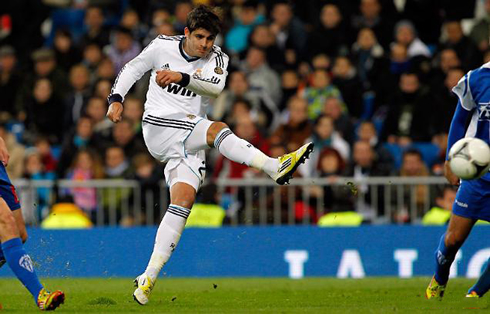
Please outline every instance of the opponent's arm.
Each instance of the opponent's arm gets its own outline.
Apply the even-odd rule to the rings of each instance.
[[[121,120],[123,108],[122,104],[125,96],[136,81],[140,79],[145,73],[153,68],[154,57],[154,53],[156,49],[156,43],[153,43],[159,39],[155,39],[137,56],[123,67],[119,73],[112,87],[111,93],[108,97],[108,101],[110,105],[106,116],[113,122],[116,123]]]
[[[452,146],[460,139],[464,137],[466,130],[465,126],[469,115],[473,112],[475,105],[471,94],[471,90],[469,84],[469,79],[471,72],[461,78],[461,79],[452,91],[458,96],[459,100],[454,114],[452,119],[448,136],[448,140],[446,154],[446,160],[444,166],[444,174],[451,185],[459,185],[459,178],[453,174],[449,166],[448,157],[449,159],[449,152]]]

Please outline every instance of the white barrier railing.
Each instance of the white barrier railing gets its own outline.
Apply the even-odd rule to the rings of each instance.
[[[349,177],[334,178],[294,179],[289,186],[278,186],[268,178],[238,179],[220,179],[215,181],[222,196],[222,203],[226,203],[228,220],[231,225],[253,225],[310,224],[326,212],[340,208],[354,210],[362,214],[365,220],[372,223],[391,223],[400,219],[400,215],[406,215],[406,221],[417,222],[433,203],[437,186],[447,184],[444,177],[372,177],[360,179]],[[61,180],[29,180],[21,179],[14,182],[21,202],[26,222],[32,225],[38,225],[43,217],[49,213],[56,190],[64,194],[90,190],[94,192],[96,203],[95,209],[87,211],[96,225],[147,225],[158,224],[165,211],[169,201],[168,190],[163,179],[158,188],[150,189],[143,189],[139,182],[134,180],[95,180],[83,181]]]

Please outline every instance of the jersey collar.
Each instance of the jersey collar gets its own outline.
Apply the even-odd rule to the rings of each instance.
[[[196,61],[200,59],[199,57],[192,57],[190,56],[184,51],[183,46],[185,38],[186,37],[183,37],[180,42],[179,45],[179,49],[180,53],[184,59],[188,62],[192,62]]]

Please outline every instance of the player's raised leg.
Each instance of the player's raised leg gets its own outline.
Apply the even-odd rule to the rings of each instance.
[[[238,162],[265,172],[275,181],[280,185],[287,184],[295,171],[300,164],[303,164],[313,150],[313,143],[307,143],[294,152],[284,155],[276,159],[269,157],[245,140],[236,136],[224,122],[213,122],[207,131],[207,144],[218,149],[225,157],[233,161]]]
[[[153,251],[149,262],[145,272],[135,279],[135,285],[137,288],[133,294],[135,301],[142,305],[147,304],[151,293],[159,273],[164,265],[165,265],[176,248],[185,226],[186,221],[189,215],[196,196],[196,192],[199,186],[199,179],[190,184],[182,182],[177,182],[172,185],[170,190],[171,202],[158,228]],[[193,177],[198,178],[190,173],[186,173],[187,166],[183,165],[172,170],[173,175],[180,175],[179,180],[194,181]]]
[[[42,310],[53,310],[59,306],[64,300],[64,294],[60,291],[56,291],[52,293],[46,291],[39,281],[30,258],[27,254],[23,247],[23,242],[27,239],[27,235],[23,221],[20,208],[16,209],[13,213],[3,198],[0,198],[0,237],[2,244],[2,249],[7,263],[13,272],[29,291],[33,297],[38,307]],[[18,226],[19,222],[21,226],[20,231]]]
[[[452,214],[450,220],[448,228],[445,234],[441,237],[439,245],[435,253],[436,267],[435,274],[431,280],[427,289],[426,290],[426,297],[429,299],[442,299],[449,277],[450,268],[452,263],[453,262],[457,252],[468,236],[475,222],[475,220]]]

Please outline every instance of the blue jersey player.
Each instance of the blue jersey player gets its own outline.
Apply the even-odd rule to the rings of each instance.
[[[490,221],[490,172],[482,177],[474,180],[462,180],[457,193],[448,227],[446,233],[441,237],[439,245],[435,253],[436,265],[436,271],[426,291],[426,298],[442,299],[448,281],[450,268],[457,252],[466,239],[475,223],[478,219]],[[468,72],[452,90],[458,96],[459,101],[452,120],[448,137],[447,154],[454,143],[464,137],[477,137],[490,144],[490,61],[477,69]],[[483,273],[475,285],[469,289],[467,297],[482,297],[490,288],[490,260]],[[446,153],[445,176],[452,185],[458,185],[460,181],[450,170]],[[470,124],[465,127],[469,118]]]
[[[23,243],[27,238],[27,233],[21,210],[19,201],[14,187],[11,183],[5,168],[9,159],[9,155],[4,140],[0,137],[0,240],[1,244],[0,251],[0,267],[7,263],[15,275],[24,285],[32,295],[39,309],[44,310],[55,310],[64,300],[64,293],[60,291],[48,292],[41,284],[35,272],[32,261],[23,247]]]

